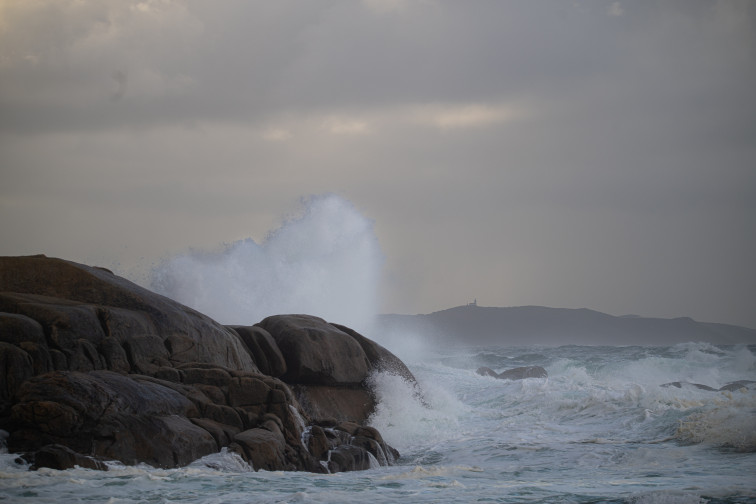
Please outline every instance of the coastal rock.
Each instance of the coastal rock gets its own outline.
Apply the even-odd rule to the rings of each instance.
[[[717,389],[703,384],[687,382],[683,381],[678,381],[662,384],[661,387],[668,388],[668,387],[683,388],[693,388],[701,390],[712,391],[716,391]]]
[[[391,465],[400,457],[397,451],[384,442],[380,434],[376,429],[359,425],[352,422],[342,422],[336,424],[308,427],[305,433],[305,438],[310,452],[317,455],[324,470],[331,473],[349,471],[362,470],[381,465]]]
[[[318,317],[306,315],[277,315],[266,318],[258,324],[272,336],[286,360],[286,371],[281,378],[288,383],[311,385],[341,385],[350,386],[359,385],[367,376],[370,370],[370,363],[362,348],[354,338]]]
[[[373,397],[369,390],[361,388],[342,388],[334,386],[302,385],[292,385],[293,390],[303,408],[311,418],[318,422],[342,421],[355,422],[364,422],[373,412],[375,405]]]
[[[487,367],[484,366],[477,369],[476,372],[479,375],[484,376],[488,376],[496,378],[498,378],[498,373],[497,373],[493,370],[491,368]]]
[[[359,344],[368,360],[370,372],[378,371],[401,376],[407,382],[417,387],[417,383],[415,377],[401,360],[385,348],[374,341],[367,338],[350,328],[336,323],[329,324],[352,337]]]
[[[102,462],[91,457],[84,456],[62,445],[55,444],[45,446],[33,453],[26,456],[28,462],[32,464],[31,469],[37,469],[43,467],[51,468],[61,470],[72,468],[77,466],[82,468],[98,470],[108,470],[107,466]]]
[[[266,330],[259,326],[226,326],[236,332],[245,344],[251,356],[262,373],[268,375],[276,377],[280,377],[287,371],[286,362],[278,346],[272,336]]]
[[[256,369],[254,362],[236,334],[203,314],[141,287],[106,270],[44,256],[0,257],[0,312],[26,316],[38,322],[43,328],[47,343],[53,349],[63,353],[65,360],[58,363],[68,370],[76,367],[97,369],[102,363],[101,359],[87,354],[108,336],[113,337],[123,346],[131,365],[131,372],[151,373],[161,365],[197,361],[238,369]],[[91,348],[80,340],[92,343]],[[81,363],[90,360],[92,366]]]
[[[498,373],[487,367],[477,368],[476,373],[483,376],[491,376],[500,379],[515,380],[519,380],[527,378],[545,378],[549,376],[547,372],[542,366],[525,366],[511,369]]]
[[[718,389],[720,391],[735,391],[743,389],[750,390],[756,388],[756,381],[748,380],[739,380],[734,382],[729,383],[723,386]]]
[[[288,468],[293,470],[295,467],[287,467],[285,451],[286,446],[284,437],[279,429],[271,430],[260,428],[255,428],[241,432],[234,437],[234,443],[231,445],[233,450],[240,454],[257,470],[284,470]]]
[[[116,459],[128,464],[143,462],[160,467],[170,467],[183,465],[219,449],[211,435],[187,420],[200,414],[197,407],[188,399],[174,390],[159,383],[139,381],[129,376],[107,371],[77,372],[57,371],[35,377],[24,383],[18,393],[17,403],[11,409],[11,424],[15,427],[8,441],[8,448],[13,451],[28,451],[47,444],[60,444],[80,453],[87,453],[103,459]]]
[[[498,378],[502,379],[517,380],[528,378],[545,378],[549,376],[547,372],[542,366],[527,366],[510,369],[498,374]]]
[[[0,430],[8,432],[7,448],[22,454],[36,467],[65,468],[76,466],[105,469],[104,460],[117,460],[127,464],[146,463],[160,467],[179,467],[226,447],[240,454],[254,469],[329,472],[364,469],[377,464],[390,465],[398,456],[376,430],[363,426],[375,406],[367,378],[376,371],[395,373],[414,383],[414,378],[401,361],[379,345],[348,328],[305,315],[271,316],[255,326],[222,326],[205,315],[142,288],[106,270],[43,256],[0,258]]]
[[[383,347],[345,326],[329,323],[321,318],[309,315],[294,314],[270,316],[257,324],[269,333],[285,357],[287,371],[280,378],[292,386],[299,402],[310,417],[317,422],[333,420],[365,423],[375,407],[375,400],[367,382],[374,372],[385,372],[401,376],[419,392],[415,378],[403,362]]]
[[[756,381],[746,380],[739,380],[737,381],[728,383],[718,389],[704,384],[694,383],[683,381],[677,381],[663,384],[659,386],[666,388],[673,387],[682,389],[691,388],[708,391],[723,391],[734,392],[742,389],[749,390],[755,388]]]

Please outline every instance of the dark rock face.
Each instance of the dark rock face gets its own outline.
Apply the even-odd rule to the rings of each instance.
[[[217,445],[209,433],[191,423],[188,418],[199,416],[198,407],[182,394],[157,382],[144,381],[109,371],[60,371],[40,375],[24,382],[17,395],[17,401],[11,411],[11,424],[15,426],[9,439],[9,449],[16,451],[34,450],[40,443],[64,445],[78,452],[132,464],[142,462],[163,467],[187,464],[199,457],[218,451]]]
[[[352,337],[322,319],[306,315],[270,316],[258,324],[272,336],[286,360],[286,371],[281,378],[288,383],[320,385],[357,385],[365,379],[370,370],[370,362],[358,342]]]
[[[99,470],[108,470],[107,465],[98,460],[84,456],[62,445],[53,444],[45,446],[29,456],[29,461],[32,465],[32,469],[37,469],[42,467],[46,467],[61,470],[77,466],[84,468]]]
[[[227,326],[236,332],[243,341],[251,356],[262,373],[276,377],[281,377],[287,371],[286,362],[278,346],[272,336],[264,328],[257,326]]]
[[[105,368],[108,358],[120,360],[125,356],[131,372],[151,374],[160,366],[188,362],[203,362],[231,368],[255,370],[256,366],[236,334],[208,317],[178,303],[140,287],[103,269],[90,267],[58,259],[35,257],[0,257],[0,312],[25,316],[36,321],[42,327],[49,350],[55,352],[51,359],[53,368],[86,371]],[[124,352],[109,353],[116,341]],[[6,318],[3,324],[3,334],[7,323],[13,323]],[[104,343],[105,338],[115,339]]]
[[[415,378],[403,362],[383,347],[349,328],[335,324],[331,324],[320,318],[307,315],[276,315],[265,319],[257,325],[266,330],[273,338],[285,357],[287,372],[280,378],[292,385],[298,400],[308,415],[318,422],[342,421],[361,423],[365,422],[375,406],[373,395],[365,384],[372,372],[383,371],[401,376],[410,383],[416,385]]]
[[[677,381],[679,382],[674,382],[663,384],[660,386],[667,388],[667,387],[684,388],[690,387],[702,390],[712,391],[716,391],[718,389],[705,385],[696,383],[686,382],[681,382]]]
[[[718,389],[720,391],[735,391],[743,389],[750,390],[756,388],[756,381],[748,380],[739,380],[734,382],[729,383],[723,386]]]
[[[528,378],[545,378],[549,376],[547,372],[542,366],[525,366],[503,371],[502,373],[497,373],[490,368],[486,367],[482,367],[476,370],[476,373],[483,376],[490,376],[501,379],[518,380]]]
[[[498,373],[497,373],[493,370],[491,368],[487,367],[484,366],[477,369],[476,372],[478,375],[485,376],[490,376],[496,378],[498,378]]]
[[[8,432],[7,449],[21,453],[36,467],[66,468],[74,466],[107,469],[101,460],[117,460],[129,464],[144,462],[159,467],[179,467],[225,447],[239,454],[256,469],[328,472],[365,469],[376,464],[392,464],[399,454],[384,442],[379,432],[364,425],[375,405],[366,380],[375,371],[393,372],[415,382],[405,365],[387,350],[350,329],[307,315],[271,316],[255,326],[222,326],[208,317],[101,269],[43,256],[0,258],[0,429]]]

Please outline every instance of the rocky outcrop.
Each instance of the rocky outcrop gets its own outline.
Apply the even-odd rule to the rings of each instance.
[[[728,383],[718,389],[704,384],[695,383],[683,381],[679,381],[662,384],[661,387],[667,388],[672,387],[683,389],[695,389],[709,391],[732,392],[744,389],[748,390],[756,388],[756,381],[746,380],[740,380]]]
[[[483,376],[491,376],[499,379],[518,380],[529,378],[545,378],[549,376],[547,372],[542,366],[525,366],[511,369],[498,373],[487,367],[481,367],[476,370],[476,373]]]
[[[374,398],[366,384],[368,377],[375,371],[386,371],[402,376],[414,385],[414,377],[400,360],[383,347],[346,327],[328,323],[320,318],[304,315],[278,315],[269,317],[260,322],[258,326],[270,334],[285,358],[286,371],[280,378],[292,386],[300,404],[310,417],[319,422],[345,422],[364,423],[375,407]]]
[[[0,258],[0,429],[8,432],[7,448],[21,454],[37,467],[67,468],[76,465],[104,469],[103,460],[117,460],[130,465],[142,462],[161,467],[177,467],[224,448],[237,452],[257,470],[304,470],[320,472],[355,470],[392,463],[399,454],[385,443],[379,432],[365,424],[375,405],[366,380],[375,371],[393,372],[414,381],[408,368],[384,348],[352,330],[309,315],[282,315],[267,318],[255,326],[223,326],[198,312],[142,288],[105,270],[42,256]]]
[[[33,454],[33,459],[28,461],[34,464],[30,467],[34,470],[44,467],[61,470],[63,470],[77,466],[82,468],[108,471],[108,466],[102,462],[91,457],[84,456],[63,445],[47,445]]]
[[[161,366],[169,366],[185,362],[200,362],[238,369],[257,370],[256,365],[236,334],[229,329],[198,312],[141,287],[106,270],[46,257],[22,257],[0,258],[0,312],[26,316],[20,324],[26,325],[22,335],[34,330],[34,341],[39,342],[39,325],[43,331],[50,355],[49,361],[41,355],[37,364],[52,369],[72,369],[84,371],[116,367],[123,371],[153,374]]]

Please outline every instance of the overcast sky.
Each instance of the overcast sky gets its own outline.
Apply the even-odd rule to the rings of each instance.
[[[0,0],[0,255],[40,253],[114,268],[123,275],[190,248],[211,249],[248,237],[260,241],[298,208],[301,197],[332,192],[350,201],[372,223],[384,258],[381,312],[426,313],[477,300],[483,306],[539,305],[594,309],[617,315],[675,317],[756,326],[756,1],[536,1],[348,0],[342,1]]]

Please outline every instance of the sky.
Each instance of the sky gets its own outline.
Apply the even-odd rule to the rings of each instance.
[[[188,250],[218,250],[245,238],[261,243],[314,196],[332,194],[349,202],[371,224],[382,254],[379,312],[428,313],[477,300],[483,306],[539,305],[658,317],[680,317],[756,327],[756,1],[540,1],[346,0],[342,1],[0,0],[0,255],[44,254],[107,267],[128,276]]]

